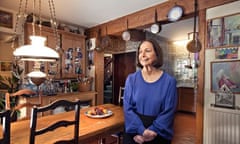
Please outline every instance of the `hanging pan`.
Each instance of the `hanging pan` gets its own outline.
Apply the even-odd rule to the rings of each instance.
[[[197,7],[198,3],[197,5],[197,0],[195,0],[195,4],[194,19],[194,29],[193,36],[193,40],[190,41],[187,45],[187,49],[189,52],[196,53],[200,51],[202,46],[201,45],[200,41],[199,41],[197,36],[196,33],[197,33],[196,30],[196,25],[197,11]]]

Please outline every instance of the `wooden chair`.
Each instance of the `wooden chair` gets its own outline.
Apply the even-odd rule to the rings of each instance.
[[[80,100],[78,100],[74,102],[66,100],[56,100],[48,105],[41,107],[34,107],[32,110],[31,116],[30,131],[30,144],[34,144],[35,142],[35,137],[39,135],[44,134],[51,131],[55,131],[58,128],[63,127],[67,127],[73,125],[74,125],[74,138],[70,140],[63,140],[55,142],[55,144],[78,144],[79,130],[80,104],[81,104]],[[51,111],[58,107],[60,106],[69,107],[75,106],[75,119],[73,120],[60,120],[56,122],[55,123],[40,129],[37,129],[37,118],[38,113],[42,112]]]
[[[14,93],[6,93],[5,96],[5,108],[6,110],[10,110],[14,112],[15,111],[19,110],[25,107],[29,107],[31,108],[36,105],[39,106],[41,105],[41,101],[39,98],[39,103],[35,104],[30,103],[28,102],[29,103],[24,103],[20,104],[18,103],[13,107],[11,107],[11,100],[10,102],[11,97],[16,97],[26,95],[31,95],[36,94],[35,92],[29,89],[22,89]],[[19,119],[22,119],[20,120],[24,119],[28,119],[31,117],[25,116]]]
[[[124,87],[120,86],[119,90],[118,103],[120,106],[123,106],[123,102],[124,90],[125,88]]]
[[[118,104],[119,106],[123,106],[123,102],[124,90],[125,88],[122,86],[120,86],[119,91],[118,100]],[[110,136],[117,138],[117,144],[120,144],[121,142],[121,138],[123,134],[123,133],[121,130],[120,132],[113,134]]]
[[[11,111],[9,110],[5,110],[7,111],[0,112],[0,116],[2,124],[2,132],[3,130],[2,134],[2,138],[0,138],[0,144],[10,144],[10,117]]]

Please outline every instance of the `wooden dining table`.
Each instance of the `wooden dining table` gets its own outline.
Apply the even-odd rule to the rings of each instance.
[[[105,104],[103,105],[99,105],[113,112],[111,116],[103,118],[91,118],[85,115],[85,112],[97,106],[81,109],[80,112],[80,120],[79,139],[79,143],[87,144],[93,141],[99,140],[107,136],[112,134],[123,130],[124,128],[124,118],[123,111],[122,107],[111,104]],[[11,144],[28,144],[29,142],[30,128],[30,120],[24,120],[20,121],[14,122],[11,125]],[[36,144],[52,144],[54,141],[62,139],[69,139],[73,138],[73,126],[69,126],[71,127],[64,128],[60,128],[55,131],[44,134],[36,137]],[[40,117],[38,121],[39,128],[43,126],[43,125],[50,124],[60,119],[73,119],[74,117],[74,112],[72,111],[68,111],[70,112],[65,112],[57,114],[44,116]]]

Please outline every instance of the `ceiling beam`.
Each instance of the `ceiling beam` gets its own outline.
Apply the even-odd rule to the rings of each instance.
[[[90,37],[95,37],[98,32],[99,29],[103,29],[107,31],[105,33],[101,33],[102,36],[109,35],[113,35],[120,36],[122,32],[128,29],[137,29],[147,27],[154,23],[155,23],[155,11],[157,11],[157,21],[161,23],[168,23],[167,15],[170,9],[176,5],[178,5],[182,7],[184,11],[184,13],[182,19],[183,19],[190,16],[194,13],[194,0],[171,0],[142,10],[110,21],[96,26],[88,29],[87,28],[86,33],[87,37],[92,38]],[[202,10],[221,5],[236,1],[238,0],[198,0],[199,11],[200,10]]]

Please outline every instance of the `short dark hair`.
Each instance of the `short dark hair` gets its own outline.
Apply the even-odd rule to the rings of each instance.
[[[157,42],[156,40],[152,39],[147,39],[143,41],[139,44],[137,51],[137,66],[141,68],[143,68],[143,67],[139,61],[139,51],[140,47],[142,44],[142,43],[146,42],[150,42],[153,46],[153,48],[157,58],[155,62],[154,61],[153,66],[156,68],[160,68],[163,64],[163,54],[162,50],[160,46]]]

